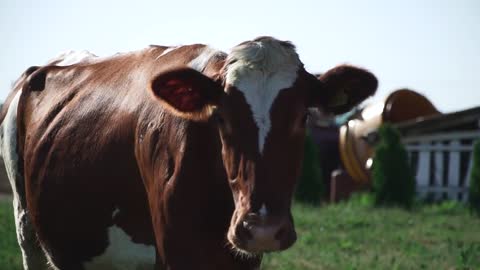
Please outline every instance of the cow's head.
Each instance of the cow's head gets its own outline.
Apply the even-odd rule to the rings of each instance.
[[[227,236],[230,243],[240,250],[250,253],[256,253],[286,249],[295,242],[296,236],[290,209],[293,194],[301,169],[308,107],[317,107],[326,112],[339,113],[345,112],[375,92],[377,85],[377,79],[366,70],[344,65],[333,68],[317,78],[305,70],[292,44],[267,37],[262,37],[239,45],[233,49],[215,76],[208,76],[189,68],[178,69],[160,74],[152,81],[152,89],[155,95],[178,115],[194,120],[203,120],[214,119],[220,134],[224,164],[235,203],[235,208]]]

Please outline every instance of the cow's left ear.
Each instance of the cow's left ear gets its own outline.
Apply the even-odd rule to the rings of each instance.
[[[184,67],[160,73],[151,81],[151,90],[155,97],[165,105],[173,113],[182,117],[193,120],[206,121],[211,114],[212,108],[218,104],[222,95],[224,94],[222,86],[220,83],[191,68]]]
[[[326,72],[318,77],[318,83],[313,95],[314,106],[319,106],[324,110],[331,113],[338,114],[346,112],[350,110],[364,100],[375,93],[378,85],[378,81],[374,75],[368,71],[360,68],[346,65],[340,65]]]

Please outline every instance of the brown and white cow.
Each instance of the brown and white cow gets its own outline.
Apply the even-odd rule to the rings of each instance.
[[[302,160],[307,108],[316,106],[325,111],[336,113],[344,112],[374,93],[377,86],[377,79],[368,71],[350,66],[339,66],[327,72],[319,80],[305,70],[292,44],[269,37],[261,37],[236,46],[227,54],[199,44],[176,47],[153,46],[140,51],[101,58],[86,54],[67,54],[53,60],[46,66],[30,68],[17,82],[2,113],[2,149],[10,180],[15,193],[14,204],[19,243],[22,249],[26,269],[42,269],[49,265],[55,269],[238,269],[254,269],[259,267],[262,253],[283,250],[291,246],[296,238],[290,207]]]

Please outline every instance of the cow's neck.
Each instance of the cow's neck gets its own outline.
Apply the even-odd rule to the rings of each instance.
[[[228,228],[234,205],[233,200],[223,166],[221,155],[221,146],[217,128],[210,123],[200,123],[183,121],[173,118],[163,123],[164,130],[158,133],[166,137],[157,140],[164,145],[149,145],[157,154],[153,155],[158,159],[149,161],[150,166],[149,172],[141,172],[147,176],[146,185],[159,254],[164,258],[169,258],[168,254],[188,253],[193,252],[187,256],[199,256],[201,250],[206,248],[200,244],[217,239],[217,245],[209,248],[218,250],[218,252],[225,252],[225,235]],[[145,133],[143,140],[150,140],[158,137],[153,130]],[[188,247],[179,247],[176,243],[190,243]],[[165,146],[165,141],[169,141],[169,145]],[[169,239],[176,239],[172,243]],[[203,260],[200,256],[198,260]]]

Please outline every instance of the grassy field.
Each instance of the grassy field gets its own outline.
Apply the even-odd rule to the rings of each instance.
[[[299,238],[294,247],[285,252],[266,255],[261,269],[267,270],[298,269],[480,269],[480,218],[472,216],[464,206],[450,202],[437,205],[421,206],[410,212],[394,208],[371,208],[368,198],[360,196],[348,202],[319,208],[298,204],[293,208]],[[16,242],[10,202],[0,202],[0,270],[21,269],[19,254]]]
[[[17,270],[24,269],[20,266],[22,265],[20,253],[15,232],[15,228],[11,201],[6,199],[7,198],[0,197],[0,269],[5,270]]]
[[[391,208],[373,208],[367,197],[360,196],[348,202],[320,208],[296,205],[294,213],[299,238],[294,248],[284,252],[267,256],[262,269],[416,269],[480,269],[480,218],[472,216],[464,206],[453,202],[447,202],[439,205],[421,206],[410,212],[401,209]]]

